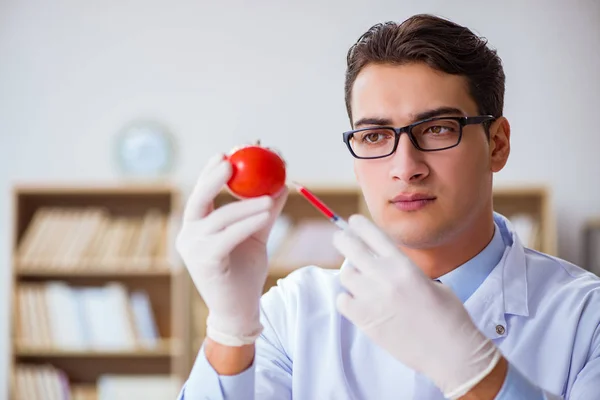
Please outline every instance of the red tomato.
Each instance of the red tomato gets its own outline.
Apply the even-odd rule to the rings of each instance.
[[[233,172],[231,177],[227,183],[229,190],[236,196],[242,198],[250,198],[265,195],[273,195],[279,192],[285,184],[286,178],[286,168],[285,163],[279,155],[268,148],[257,145],[251,145],[237,149],[227,157],[233,168]]]

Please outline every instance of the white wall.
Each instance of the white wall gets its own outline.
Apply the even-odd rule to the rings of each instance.
[[[118,178],[111,160],[114,134],[130,119],[145,116],[156,117],[171,126],[180,144],[179,161],[174,179],[187,186],[191,185],[207,156],[258,137],[281,150],[289,162],[291,176],[304,182],[353,182],[350,159],[342,143],[340,132],[348,127],[343,101],[343,80],[346,49],[373,23],[388,19],[401,20],[416,12],[434,12],[469,26],[488,38],[504,60],[507,77],[506,114],[513,124],[512,153],[508,167],[496,177],[499,183],[544,183],[552,186],[559,225],[560,256],[579,263],[581,219],[600,212],[600,134],[597,115],[600,108],[600,2],[594,0],[518,2],[475,1],[301,1],[290,5],[274,1],[185,2],[123,1],[95,4],[71,0],[50,4],[43,2],[0,2],[0,287],[5,301],[9,288],[10,184],[23,181],[105,182]],[[7,304],[2,302],[0,321],[0,355],[7,354]],[[6,359],[1,357],[0,388],[5,387]]]

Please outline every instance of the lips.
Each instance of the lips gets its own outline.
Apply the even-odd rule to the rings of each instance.
[[[425,207],[433,202],[436,198],[435,196],[423,193],[405,193],[397,196],[392,199],[391,202],[396,208],[402,211],[417,211]]]
[[[430,200],[434,200],[435,196],[423,193],[413,193],[409,194],[401,194],[395,197],[390,201],[394,203],[399,202],[410,202],[415,201]]]

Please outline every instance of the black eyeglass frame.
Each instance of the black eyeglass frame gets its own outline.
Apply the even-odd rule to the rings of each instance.
[[[364,128],[343,132],[343,140],[354,158],[361,159],[373,159],[384,158],[394,154],[397,148],[401,134],[406,133],[414,147],[421,151],[427,152],[440,151],[449,149],[458,146],[462,139],[463,127],[467,125],[474,125],[497,119],[491,115],[479,115],[477,116],[446,116],[434,117],[415,122],[406,126],[397,128],[390,126],[376,126]],[[420,147],[412,133],[412,129],[416,126],[425,123],[438,120],[449,120],[447,119],[458,121],[460,129],[457,143],[453,145],[436,149],[424,149]],[[362,157],[355,154],[349,141],[355,133],[374,129],[386,129],[391,130],[395,133],[394,146],[389,154],[378,156]]]

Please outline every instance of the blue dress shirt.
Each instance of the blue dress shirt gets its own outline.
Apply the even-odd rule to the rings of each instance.
[[[459,267],[438,278],[441,283],[450,287],[460,300],[465,303],[467,300],[485,280],[493,269],[501,260],[505,250],[506,246],[503,241],[499,227],[495,223],[495,229],[493,237],[489,244],[477,255]]]
[[[506,218],[495,213],[495,233],[493,239],[481,253],[460,267],[439,278],[442,283],[448,285],[462,301],[478,328],[498,346],[509,363],[507,378],[496,400],[523,399],[533,400],[568,399],[588,400],[600,399],[600,279],[587,271],[561,260],[523,247]],[[442,395],[427,378],[412,371],[373,343],[335,310],[335,297],[342,289],[337,279],[338,271],[310,266],[294,271],[263,296],[261,302],[261,321],[265,329],[256,343],[256,356],[253,363],[246,371],[234,376],[219,376],[207,361],[202,348],[178,400],[213,399],[293,399],[307,400],[320,399],[412,399],[416,400],[443,399]]]

